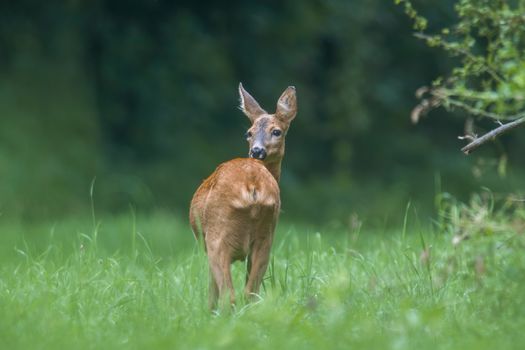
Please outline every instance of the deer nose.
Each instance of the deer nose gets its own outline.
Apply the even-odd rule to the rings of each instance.
[[[253,158],[261,160],[265,159],[267,154],[264,148],[257,147],[253,147],[250,152],[250,156]]]

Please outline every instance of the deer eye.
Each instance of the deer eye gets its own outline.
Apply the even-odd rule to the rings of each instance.
[[[245,138],[248,139],[252,137],[252,133],[249,131],[245,133]]]
[[[282,131],[278,129],[274,129],[272,132],[272,135],[277,137],[280,136],[281,136],[282,132]]]

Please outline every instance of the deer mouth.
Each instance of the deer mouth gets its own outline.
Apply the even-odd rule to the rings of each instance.
[[[250,152],[250,158],[254,158],[256,159],[263,160],[265,157],[266,159],[266,151],[264,148],[254,147]]]
[[[264,155],[257,155],[259,156],[250,155],[250,159],[251,158],[259,160],[263,160],[267,157]]]

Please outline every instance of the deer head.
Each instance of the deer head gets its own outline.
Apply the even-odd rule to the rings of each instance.
[[[240,108],[250,120],[252,124],[246,133],[246,138],[249,143],[249,157],[261,160],[267,164],[280,163],[284,155],[285,145],[285,137],[291,122],[295,117],[297,113],[297,104],[295,87],[289,86],[282,94],[277,103],[276,112],[273,114],[268,114],[248,92],[239,83],[240,104]]]

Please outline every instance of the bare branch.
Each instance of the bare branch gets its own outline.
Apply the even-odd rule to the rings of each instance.
[[[467,154],[467,155],[488,141],[493,140],[499,135],[524,124],[525,124],[525,117],[521,118],[513,121],[502,125],[480,137],[475,139],[460,150]]]
[[[463,136],[458,136],[458,139],[461,140],[468,140],[473,141],[477,138],[476,137],[475,135],[471,135],[467,134]]]

